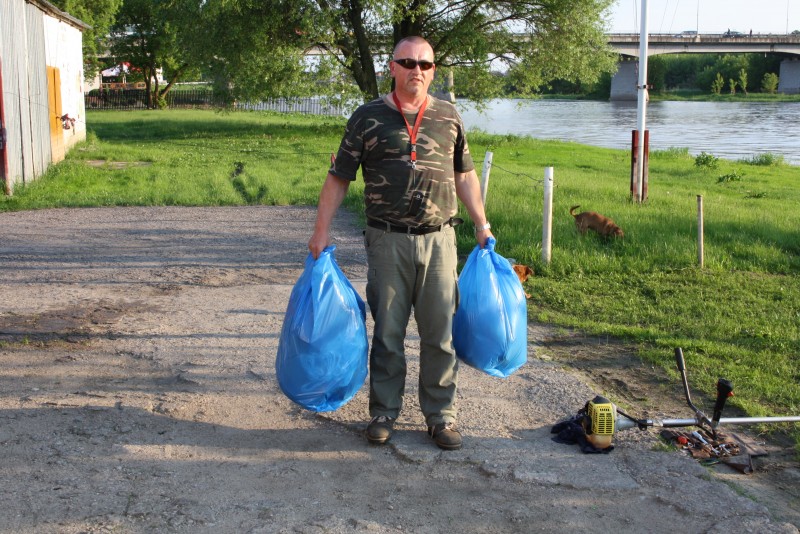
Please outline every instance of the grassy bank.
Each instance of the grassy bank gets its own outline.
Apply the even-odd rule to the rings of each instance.
[[[763,158],[737,162],[718,160],[699,167],[685,149],[676,149],[650,154],[648,201],[640,206],[629,201],[629,152],[558,142],[476,133],[469,138],[478,169],[487,149],[495,153],[486,206],[502,255],[533,267],[536,274],[528,283],[530,318],[622,338],[639,345],[642,358],[673,371],[673,347],[682,346],[691,370],[693,387],[711,393],[718,377],[728,377],[737,388],[733,402],[753,415],[800,415],[800,168]],[[208,111],[89,112],[89,139],[41,179],[0,201],[0,210],[122,205],[170,205],[315,204],[332,152],[336,151],[345,120],[255,113],[219,114]],[[625,239],[606,242],[592,235],[578,236],[568,209],[575,205],[611,216],[625,231]],[[541,262],[542,180],[545,166],[554,166],[555,179],[552,262],[548,265]],[[702,194],[705,211],[705,268],[697,267],[697,196]],[[469,225],[460,226],[460,254],[467,255],[474,245]],[[354,182],[345,206],[358,211],[364,186]]]
[[[800,102],[800,94],[775,94],[755,92],[745,93],[739,90],[734,94],[724,91],[720,94],[714,94],[708,91],[690,90],[666,90],[649,92],[651,101],[700,101],[723,102]]]

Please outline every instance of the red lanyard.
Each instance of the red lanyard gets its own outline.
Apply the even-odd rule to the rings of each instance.
[[[416,137],[419,130],[423,115],[428,103],[427,95],[424,102],[419,109],[413,129],[403,113],[402,107],[395,93],[393,91],[392,95],[394,102],[402,116],[409,134],[411,143],[411,149],[410,156],[412,169],[416,169]]]

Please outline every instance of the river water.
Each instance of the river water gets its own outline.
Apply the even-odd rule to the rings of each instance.
[[[721,158],[733,160],[746,159],[765,153],[783,156],[786,163],[800,166],[800,102],[725,102],[658,101],[648,103],[646,111],[646,127],[649,131],[651,152],[676,147],[689,149],[690,154],[695,155],[705,152]],[[492,101],[485,112],[479,112],[466,101],[459,101],[457,105],[468,130],[478,129],[487,133],[526,135],[541,139],[555,139],[608,148],[631,150],[631,131],[637,128],[637,102],[616,102],[561,100],[527,100],[501,99]]]

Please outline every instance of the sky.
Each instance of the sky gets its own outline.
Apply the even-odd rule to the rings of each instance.
[[[689,30],[697,30],[701,33],[723,33],[728,30],[746,33],[776,33],[783,34],[800,29],[800,0],[648,0],[648,33],[669,33],[676,34]],[[642,0],[617,0],[611,12],[610,33],[639,33]]]

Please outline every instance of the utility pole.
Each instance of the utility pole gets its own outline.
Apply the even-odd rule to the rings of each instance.
[[[699,29],[699,0],[697,0],[696,13],[696,35],[698,35],[700,34]]]

